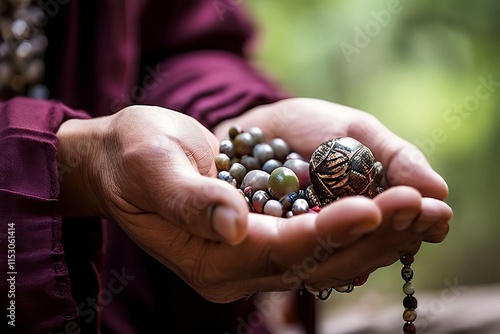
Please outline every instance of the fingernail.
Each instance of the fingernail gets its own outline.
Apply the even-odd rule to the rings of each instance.
[[[213,211],[212,216],[212,224],[213,228],[217,234],[223,238],[223,240],[229,242],[229,243],[238,241],[239,237],[237,222],[238,213],[231,208],[226,207],[222,206],[216,206]]]
[[[392,225],[393,229],[397,231],[402,231],[409,227],[413,221],[416,215],[415,211],[411,210],[405,210],[407,211],[402,210],[404,211],[398,211],[393,218]]]

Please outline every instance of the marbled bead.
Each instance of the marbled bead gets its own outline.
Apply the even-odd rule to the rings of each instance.
[[[403,267],[401,271],[401,275],[404,280],[406,281],[410,281],[413,277],[414,273],[412,268],[410,267]]]
[[[406,296],[403,301],[403,304],[405,308],[410,309],[416,309],[418,305],[417,299],[415,297],[411,296]]]
[[[248,133],[250,133],[254,139],[254,140],[256,144],[260,143],[263,143],[265,140],[264,134],[262,130],[263,129],[261,129],[257,127],[250,127],[252,128],[248,129]]]
[[[416,334],[416,328],[414,324],[410,322],[406,323],[405,323],[403,327],[403,333],[406,334]]]
[[[298,215],[300,214],[307,213],[309,210],[309,206],[306,200],[304,199],[297,199],[293,204],[292,206],[292,210],[291,210],[294,215]]]
[[[252,170],[247,173],[244,178],[241,184],[241,188],[245,188],[249,186],[253,188],[254,192],[258,190],[262,190],[266,191],[268,190],[269,174],[263,171],[259,170]]]
[[[274,158],[274,152],[272,148],[269,144],[265,143],[258,143],[253,149],[253,155],[258,161],[260,166],[261,165],[262,165],[267,161]]]
[[[298,195],[295,191],[284,196],[279,200],[280,202],[283,206],[285,210],[290,210],[295,201],[298,199]]]
[[[415,289],[411,282],[406,282],[403,286],[403,292],[408,295],[413,295],[415,293]]]
[[[220,171],[228,171],[230,164],[230,158],[224,153],[220,153],[216,156],[215,160],[216,166],[219,172]]]
[[[407,322],[411,322],[415,321],[417,317],[417,313],[416,310],[412,309],[405,309],[405,310],[403,313],[403,320],[405,320]]]
[[[263,213],[265,214],[274,216],[278,217],[282,217],[283,213],[283,208],[279,201],[271,199],[272,200],[267,201],[265,205],[264,204]]]
[[[245,167],[247,171],[255,170],[259,169],[259,164],[257,160],[257,159],[252,156],[246,155],[244,155],[241,159],[240,163]]]
[[[287,211],[285,215],[286,218],[292,218],[293,217],[293,213],[291,211]]]
[[[296,174],[299,179],[299,185],[300,189],[306,189],[311,183],[309,168],[309,163],[308,163],[304,161],[295,159],[290,159],[292,160],[288,160],[282,165],[285,167],[289,168]]]
[[[234,179],[232,175],[227,171],[220,171],[218,174],[218,178],[224,181],[230,182]]]
[[[400,260],[403,265],[407,266],[411,265],[414,261],[414,256],[412,254],[408,253],[405,253],[401,255]]]
[[[279,167],[274,170],[269,177],[268,186],[268,190],[271,196],[276,199],[279,199],[285,195],[294,192],[298,192],[299,188],[299,182],[298,178],[294,172],[288,168],[284,167]]]
[[[222,153],[226,154],[229,158],[233,158],[234,156],[234,146],[230,139],[223,139],[220,143],[219,151]]]
[[[239,134],[242,132],[241,127],[237,126],[231,126],[228,131],[229,138],[232,140]]]
[[[282,167],[282,163],[279,161],[275,159],[269,159],[271,160],[267,160],[262,166],[262,170],[266,171],[268,173],[272,173],[276,168],[281,167]]]
[[[246,168],[240,163],[233,163],[230,168],[229,171],[230,174],[234,177],[238,184],[241,184],[247,172]]]
[[[253,194],[252,199],[252,205],[255,211],[262,214],[264,206],[269,199],[270,201],[270,196],[268,195],[266,191],[260,190],[258,190]]]
[[[283,139],[279,138],[273,138],[269,143],[269,144],[273,149],[275,157],[277,160],[284,161],[286,160],[286,158],[290,152],[290,149],[288,145]]]
[[[247,133],[240,133],[235,137],[233,141],[234,149],[235,156],[241,156],[248,155],[252,154],[255,143],[255,142],[251,134]]]

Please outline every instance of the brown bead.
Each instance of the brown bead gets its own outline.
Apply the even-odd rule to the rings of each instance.
[[[416,334],[416,328],[414,324],[410,322],[406,323],[405,323],[403,327],[403,333],[406,334]]]
[[[405,320],[407,322],[411,322],[415,321],[417,317],[417,313],[416,310],[412,309],[405,309],[404,313],[403,314],[403,320]]]
[[[403,265],[407,266],[411,265],[414,261],[414,258],[412,254],[408,253],[405,253],[401,255],[400,260]]]
[[[418,305],[418,302],[416,298],[412,296],[406,296],[403,301],[403,304],[405,308],[410,309],[416,309]]]

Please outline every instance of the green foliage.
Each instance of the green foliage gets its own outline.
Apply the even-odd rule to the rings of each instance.
[[[255,57],[255,64],[262,68],[287,90],[296,95],[322,98],[368,111],[376,116],[398,135],[420,146],[433,166],[449,183],[450,195],[447,201],[455,211],[451,231],[447,240],[439,245],[424,244],[415,260],[416,277],[414,283],[418,289],[442,289],[444,279],[452,280],[457,276],[459,284],[476,284],[500,282],[500,266],[495,258],[500,251],[498,239],[500,232],[500,207],[498,201],[500,154],[500,102],[500,20],[496,19],[500,11],[500,2],[489,0],[480,1],[454,0],[433,1],[429,0],[400,0],[398,13],[392,14],[388,23],[376,29],[376,13],[389,10],[391,1],[344,0],[340,1],[316,0],[271,1],[266,0],[254,0],[246,3],[254,15],[261,34]],[[378,289],[393,292],[400,285],[399,264],[374,273],[364,289]],[[365,31],[373,28],[369,43],[346,57],[341,45],[355,46],[356,31]],[[497,84],[486,99],[476,98],[478,88],[489,76]],[[440,133],[440,140],[430,142],[435,131]],[[468,110],[459,111],[456,106],[468,104]]]

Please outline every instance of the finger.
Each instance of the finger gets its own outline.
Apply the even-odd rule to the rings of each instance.
[[[410,187],[404,186],[400,186],[391,188],[374,198],[375,203],[377,203],[381,210],[385,219],[389,218],[389,224],[385,227],[391,227],[396,231],[402,231],[408,228],[416,219],[420,213],[422,208],[422,198],[419,192]]]
[[[216,241],[221,241],[231,244],[238,244],[245,238],[247,231],[247,220],[248,208],[244,199],[233,186],[226,182],[215,178],[201,175],[194,169],[190,163],[181,163],[179,158],[177,167],[170,169],[169,181],[168,186],[162,191],[164,198],[157,210],[160,215],[165,219],[173,222],[183,229],[197,236]]]
[[[448,186],[441,176],[433,170],[422,153],[417,147],[396,135],[388,129],[379,121],[376,118],[363,116],[363,121],[354,121],[349,130],[349,135],[355,138],[369,147],[373,152],[375,156],[382,164],[387,173],[387,179],[391,185],[406,185],[411,186],[419,190],[423,196],[444,199],[448,196]]]
[[[345,246],[359,239],[365,234],[371,232],[381,224],[381,213],[373,201],[362,196],[343,198],[322,209],[319,214],[308,214],[282,220],[277,223],[277,232],[276,242],[273,246],[274,251],[271,255],[273,261],[281,265],[289,266],[293,264],[300,264],[307,256],[323,257],[334,252],[336,248]]]
[[[415,190],[408,187],[394,187],[377,196],[374,200],[381,210],[383,219],[381,226],[358,241],[344,248],[340,248],[326,261],[320,264],[317,270],[311,273],[308,284],[316,289],[320,289],[352,283],[355,279],[369,274],[379,267],[386,266],[398,260],[400,251],[407,250],[415,251],[421,241],[422,237],[408,228],[413,220],[418,216],[421,206],[421,195]],[[402,226],[407,226],[403,231]]]
[[[413,227],[416,232],[425,232],[431,228],[436,225],[445,225],[452,218],[453,214],[452,210],[445,202],[431,198],[422,198],[422,210],[418,218],[414,223]]]
[[[435,202],[431,204],[435,207],[431,208],[434,212],[432,214],[433,217],[428,220],[432,220],[435,222],[430,227],[423,232],[424,241],[432,243],[439,243],[443,241],[446,237],[449,232],[450,227],[448,222],[452,219],[453,213],[452,209],[445,203],[438,201],[437,203]]]

